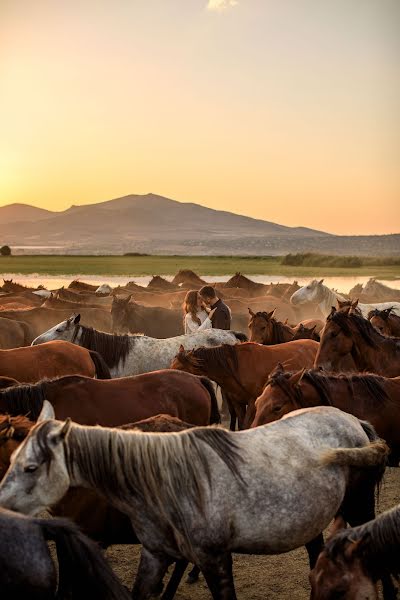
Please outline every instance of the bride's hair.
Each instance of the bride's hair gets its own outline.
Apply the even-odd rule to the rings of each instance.
[[[186,315],[186,314],[190,314],[194,322],[198,323],[198,325],[201,325],[201,319],[197,316],[198,308],[197,302],[198,298],[198,294],[197,290],[188,291],[185,297],[183,305],[184,316],[184,320]]]

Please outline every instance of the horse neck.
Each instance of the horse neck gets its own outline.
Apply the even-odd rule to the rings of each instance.
[[[272,325],[272,338],[271,343],[274,344],[288,342],[292,340],[294,334],[294,330],[289,326],[274,319],[271,321]]]
[[[327,316],[331,310],[331,307],[336,305],[337,300],[344,301],[345,299],[344,297],[330,289],[326,286],[322,284],[323,294],[324,294],[322,299],[318,305],[325,316]]]
[[[374,330],[370,333],[376,345],[374,346],[367,344],[359,332],[352,332],[353,346],[351,354],[354,361],[359,371],[368,371],[381,374],[386,374],[387,370],[391,368],[395,358],[400,359],[400,344],[394,339],[383,336]]]
[[[79,345],[81,345],[82,331],[82,327],[80,324],[76,324],[74,329],[71,340],[72,343]]]

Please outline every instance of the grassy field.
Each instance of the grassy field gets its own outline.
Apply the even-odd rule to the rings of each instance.
[[[383,279],[392,279],[400,277],[400,265],[365,266],[349,267],[320,265],[316,266],[299,266],[282,264],[282,257],[202,256],[77,256],[17,255],[8,257],[0,257],[1,272],[27,275],[35,273],[45,275],[112,275],[116,276],[171,275],[182,269],[191,269],[200,275],[229,275],[239,271],[247,275],[273,275],[293,277],[344,276],[371,276]]]

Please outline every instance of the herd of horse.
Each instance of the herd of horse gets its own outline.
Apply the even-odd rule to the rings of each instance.
[[[226,283],[215,283],[217,292],[232,309],[232,331],[210,329],[183,335],[182,303],[187,290],[200,288],[205,282],[192,271],[180,271],[171,282],[156,275],[145,289],[132,281],[123,287],[95,286],[75,280],[65,289],[31,288],[6,280],[0,291],[0,586],[7,598],[146,598],[161,593],[164,600],[173,598],[189,563],[193,565],[187,581],[196,582],[201,572],[214,599],[235,599],[232,553],[280,554],[305,545],[309,558],[312,600],[365,600],[378,598],[379,581],[385,600],[396,599],[396,579],[400,573],[400,506],[375,517],[375,498],[387,466],[400,466],[400,293],[373,279],[343,295],[314,280],[301,288],[297,283],[261,285],[238,273]],[[117,578],[100,550],[114,544],[141,544],[141,557],[133,588],[130,593]],[[58,562],[57,569],[46,540],[55,540]],[[333,519],[330,535],[324,544],[323,533]],[[53,518],[37,517],[46,509]],[[174,569],[166,581],[170,564]]]

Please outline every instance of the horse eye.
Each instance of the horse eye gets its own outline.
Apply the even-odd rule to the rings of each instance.
[[[33,465],[28,465],[24,468],[24,472],[28,473],[32,473],[36,471],[38,467],[39,466],[35,465],[31,464]]]
[[[277,413],[281,411],[282,407],[282,405],[278,405],[273,407],[273,412],[276,412]]]
[[[60,328],[59,328],[55,330],[57,331],[55,332],[61,333],[64,331]]]

